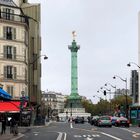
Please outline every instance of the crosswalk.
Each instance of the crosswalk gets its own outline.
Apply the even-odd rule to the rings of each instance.
[[[94,134],[90,135],[74,135],[75,138],[91,138],[100,137],[100,135],[96,134],[92,135]]]

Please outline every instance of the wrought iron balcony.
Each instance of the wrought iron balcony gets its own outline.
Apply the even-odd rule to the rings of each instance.
[[[19,15],[10,13],[2,12],[0,10],[0,19],[12,21],[21,23],[25,23],[25,24],[29,25],[28,18],[27,16],[23,15]]]

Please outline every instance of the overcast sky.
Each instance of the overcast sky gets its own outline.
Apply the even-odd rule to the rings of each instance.
[[[133,62],[138,63],[138,13],[140,10],[140,0],[28,0],[33,3],[36,2],[41,3],[41,24],[42,46],[42,54],[47,54],[48,58],[45,62],[42,57],[42,90],[46,90],[60,92],[64,94],[70,94],[71,82],[71,54],[69,49],[68,51],[68,45],[71,45],[72,39],[72,32],[74,29],[77,33],[76,41],[79,46],[80,44],[80,49],[78,52],[78,86],[79,94],[91,99],[95,102],[99,100],[97,97],[93,99],[93,95],[103,96],[103,93],[97,93],[97,90],[107,82],[120,88],[125,88],[125,82],[121,81],[119,78],[115,79],[111,78],[115,75],[117,75],[125,79],[125,78],[130,79],[130,71],[137,68],[134,64],[130,68],[126,66],[128,62]],[[108,88],[112,88],[108,84]],[[128,81],[128,88],[130,87]]]

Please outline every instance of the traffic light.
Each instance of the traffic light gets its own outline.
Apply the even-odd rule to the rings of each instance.
[[[106,97],[106,90],[103,91],[105,92],[103,92]]]

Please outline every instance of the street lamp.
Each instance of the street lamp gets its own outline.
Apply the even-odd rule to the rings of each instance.
[[[96,95],[92,96],[95,97],[96,97],[100,99],[100,101],[103,100],[102,98]]]
[[[130,65],[133,64],[137,66],[139,69],[140,67],[138,64],[137,64],[133,62],[129,62],[127,65],[128,67],[132,66]]]
[[[44,61],[45,60],[49,58],[45,55],[38,55],[40,56],[36,56],[33,60],[34,61],[29,61],[28,65],[29,69],[29,77],[28,82],[29,80],[28,89],[29,93],[28,91],[29,97],[29,103],[31,106],[31,102],[35,102],[36,104],[36,108],[35,106],[36,110],[35,108],[36,112],[36,120],[38,118],[38,114],[40,105],[39,104],[40,100],[40,96],[38,92],[38,88],[35,86],[34,85],[34,80],[35,82],[34,77],[35,73],[34,75],[35,70],[34,72],[35,69],[34,64],[35,64],[35,62],[37,67],[37,63],[36,63],[40,57],[44,57]],[[35,99],[35,101],[32,100],[33,94],[36,96]]]
[[[49,58],[45,55],[41,55],[37,57],[33,60],[33,61],[29,63],[30,65],[35,63],[40,57],[44,56],[44,60],[48,59]]]
[[[125,110],[126,114],[126,118],[128,118],[128,105],[127,92],[127,79],[128,78],[124,79],[117,75],[115,75],[114,74],[113,79],[117,79],[115,78],[117,77],[121,80],[126,83],[126,95],[125,93],[126,101],[126,112]]]

